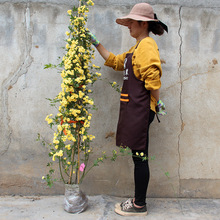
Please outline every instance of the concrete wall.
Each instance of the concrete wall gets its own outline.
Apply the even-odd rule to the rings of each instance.
[[[167,116],[161,118],[160,124],[155,120],[151,126],[150,137],[150,156],[155,156],[155,160],[150,162],[151,172],[151,177],[148,195],[154,197],[191,197],[220,198],[220,141],[219,137],[220,123],[219,113],[220,87],[220,2],[216,0],[204,1],[173,0],[167,1],[161,0],[149,1],[159,18],[169,26],[169,33],[159,37],[154,37],[158,44],[162,60],[164,61],[161,94],[161,99],[165,102],[168,112]],[[47,156],[48,150],[36,141],[37,133],[41,133],[47,140],[51,140],[52,136],[51,132],[44,120],[47,114],[56,112],[49,105],[45,98],[53,98],[60,90],[60,77],[56,70],[43,70],[44,64],[51,63],[57,63],[57,57],[63,54],[61,47],[65,45],[64,38],[67,30],[68,20],[66,13],[77,1],[66,0],[62,1],[54,0],[45,1],[41,0],[23,1],[16,0],[6,1],[0,0],[0,89],[0,194],[63,194],[63,184],[57,183],[53,189],[48,189],[40,178],[46,171]],[[110,152],[115,148],[115,133],[117,123],[119,103],[119,94],[108,87],[108,81],[116,81],[122,83],[121,73],[117,73],[103,65],[103,59],[96,53],[96,64],[102,65],[103,80],[98,82],[94,90],[94,98],[99,111],[94,112],[91,131],[96,137],[92,147],[98,149],[93,158],[104,150]],[[128,13],[134,4],[143,1],[137,0],[126,1],[104,0],[95,0],[95,6],[91,11],[88,25],[91,30],[109,50],[117,54],[129,49],[135,42],[130,36],[127,29],[116,24],[114,19]],[[114,163],[108,161],[90,173],[85,180],[83,187],[88,194],[106,194],[120,196],[131,196],[133,192],[133,167],[132,160],[128,157],[122,157]],[[165,176],[165,172],[170,172],[170,179]]]

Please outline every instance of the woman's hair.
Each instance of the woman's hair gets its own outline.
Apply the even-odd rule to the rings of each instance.
[[[164,29],[160,23],[156,21],[148,21],[148,31],[151,32],[156,35],[160,35],[159,36],[163,34],[164,33]]]
[[[159,36],[163,34],[164,33],[164,29],[160,23],[156,21],[148,21],[148,30],[149,34],[151,32],[156,35],[160,35]],[[140,25],[140,23],[143,21],[138,21]]]

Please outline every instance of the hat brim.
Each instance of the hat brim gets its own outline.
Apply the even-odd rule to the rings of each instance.
[[[148,17],[136,15],[129,14],[129,15],[116,19],[116,23],[117,23],[124,26],[128,26],[130,22],[130,20],[143,21],[157,21],[155,22],[159,21],[157,19],[153,19]]]

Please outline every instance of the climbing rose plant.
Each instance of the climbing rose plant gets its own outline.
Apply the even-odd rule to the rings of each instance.
[[[55,180],[52,177],[55,171],[52,166],[55,161],[58,161],[59,165],[60,176],[64,183],[71,184],[80,184],[85,176],[92,167],[96,166],[105,159],[107,158],[105,152],[103,152],[102,156],[95,160],[91,167],[88,167],[88,163],[89,157],[93,150],[90,146],[90,144],[96,136],[89,134],[90,123],[92,116],[91,111],[94,107],[94,102],[90,95],[92,92],[92,85],[101,77],[101,73],[99,73],[100,67],[92,63],[92,59],[94,59],[94,50],[90,42],[90,37],[88,29],[85,27],[87,22],[87,14],[89,11],[89,7],[94,5],[93,1],[89,0],[79,0],[79,6],[67,11],[70,19],[69,31],[65,32],[67,36],[65,54],[61,63],[58,65],[47,64],[44,68],[57,67],[62,67],[61,75],[62,79],[61,87],[62,89],[58,95],[54,99],[50,99],[51,105],[58,106],[58,114],[54,116],[51,114],[46,117],[46,120],[53,130],[55,126],[53,143],[49,143],[50,149],[49,155],[53,160],[47,164],[49,168],[49,173],[41,178],[46,180],[48,185],[51,186]]]

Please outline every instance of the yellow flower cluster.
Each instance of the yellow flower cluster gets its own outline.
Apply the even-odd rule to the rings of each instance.
[[[92,0],[90,0],[86,3],[89,5],[93,6],[94,4]]]
[[[48,116],[44,119],[49,123],[47,124],[51,124],[53,121],[54,120],[48,117],[50,117],[54,114],[49,114],[51,115],[46,115]]]
[[[63,68],[60,74],[62,78],[61,90],[52,103],[54,105],[58,102],[58,113],[55,117],[51,114],[46,117],[46,120],[50,126],[56,125],[58,129],[54,132],[53,143],[51,149],[50,155],[53,161],[55,161],[57,157],[62,164],[61,167],[70,179],[73,173],[78,173],[77,170],[81,161],[86,162],[89,157],[88,155],[92,152],[92,148],[90,146],[90,142],[94,140],[95,136],[87,133],[90,126],[90,122],[92,118],[92,114],[90,112],[94,105],[93,99],[89,96],[92,92],[92,85],[101,77],[101,73],[99,73],[100,67],[92,63],[91,60],[94,59],[94,50],[92,47],[89,31],[85,26],[88,18],[86,13],[90,12],[88,6],[94,5],[93,0],[79,0],[81,6],[72,10],[68,10],[67,12],[70,18],[69,30],[65,32],[67,37],[65,48],[66,52],[62,59],[61,65]],[[101,157],[100,160],[104,160]]]
[[[55,158],[56,156],[61,157],[63,156],[63,150],[61,150],[59,151],[54,154],[53,153],[53,157],[52,160],[55,161]]]
[[[136,154],[138,157],[140,155],[142,157],[144,156],[144,153],[142,152],[139,154],[137,151]]]
[[[115,82],[113,82],[112,85],[113,86],[117,85],[117,83]]]

